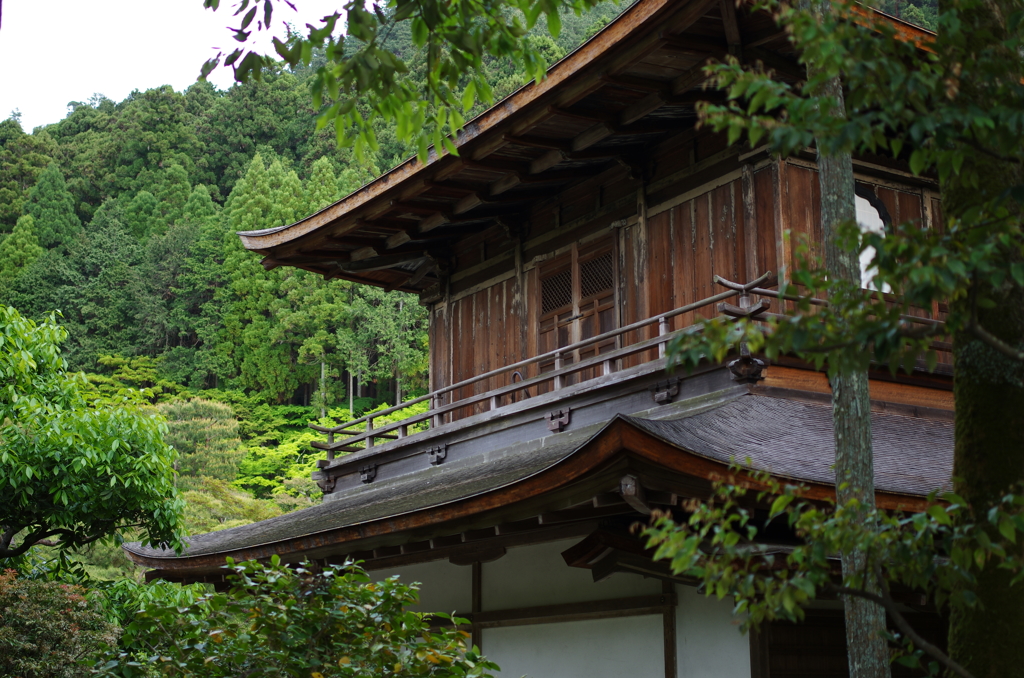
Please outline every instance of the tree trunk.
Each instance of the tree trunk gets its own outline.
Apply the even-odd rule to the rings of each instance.
[[[985,521],[987,509],[1007,492],[1019,491],[1024,478],[1024,365],[978,339],[969,328],[953,334],[955,415],[954,490],[972,505],[976,521]],[[1010,678],[1024,675],[1024,584],[1009,586],[1011,574],[989,565],[979,573],[974,591],[980,604],[973,609],[953,611],[950,618],[949,655],[977,678]],[[1024,172],[1019,164],[984,156],[967,144],[960,149],[965,159],[960,176],[978,172],[978,185],[966,185],[953,173],[942,186],[943,212],[948,218],[962,216],[971,205],[999,196],[1006,188],[1024,183]],[[1005,343],[1020,348],[1024,339],[1024,308],[1019,292],[1008,282],[999,288],[977,283],[968,298],[954,301],[954,310],[971,313],[972,297],[977,294],[995,301],[994,308],[977,307],[977,324]],[[1007,33],[1005,21],[1020,4],[998,0],[960,11],[960,18],[968,28],[966,53],[980,53],[988,49],[998,51]],[[992,106],[995,102],[997,79],[987,83],[961,80],[958,95],[963,105]],[[953,3],[941,2],[940,12],[948,11]],[[1005,75],[1015,79],[1021,76],[1019,71]]]
[[[325,418],[327,413],[326,406],[327,402],[326,383],[326,364],[322,355],[320,367],[321,367],[320,376],[320,415],[321,419]]]
[[[838,506],[857,501],[865,513],[875,509],[875,498],[868,376],[865,370],[843,370],[831,377],[836,457],[836,490]],[[825,239],[826,267],[831,279],[861,282],[858,252],[843,250],[838,246],[836,228],[841,223],[855,220],[855,186],[851,154],[846,153],[829,156],[822,154],[820,145],[817,159],[821,194],[821,214]],[[850,678],[887,678],[890,674],[890,661],[885,632],[885,613],[881,606],[859,598],[845,597],[844,602],[845,620]],[[858,574],[863,575],[863,586],[877,593],[879,585],[869,573],[874,569],[862,552],[842,553],[842,569],[845,578]],[[818,94],[833,97],[839,104],[832,113],[845,117],[844,98],[840,78],[832,78]]]

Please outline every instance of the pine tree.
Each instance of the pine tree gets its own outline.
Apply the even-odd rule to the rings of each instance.
[[[185,205],[191,196],[192,191],[187,172],[181,165],[172,164],[158,175],[157,184],[154,188],[157,206],[154,212],[154,220],[151,232],[155,234],[161,234],[169,227],[181,219]]]
[[[24,206],[30,190],[36,183],[40,175],[58,153],[58,146],[51,136],[44,132],[34,135],[24,134],[18,121],[12,118],[1,123],[0,138],[0,231],[9,231],[24,212]]]
[[[30,215],[23,215],[18,220],[13,232],[0,243],[0,283],[12,280],[24,269],[44,253],[44,249],[39,246],[35,231],[34,218]]]
[[[157,232],[158,228],[157,224],[159,220],[157,215],[158,203],[156,197],[147,190],[141,190],[127,204],[124,210],[124,217],[128,230],[137,238],[141,240],[152,234]]]
[[[338,191],[337,178],[333,169],[330,159],[326,157],[321,157],[313,164],[311,174],[306,186],[306,202],[302,217],[311,215],[333,203],[338,198]]]
[[[212,401],[197,398],[164,403],[158,406],[159,413],[167,419],[168,429],[165,441],[176,449],[181,455],[178,466],[179,475],[196,477],[205,476],[230,482],[236,478],[239,462],[246,452],[238,435],[238,424],[230,406]]]
[[[56,163],[51,163],[40,175],[36,184],[30,192],[25,211],[34,218],[35,226],[40,245],[45,248],[68,247],[82,232],[81,222],[75,212],[74,200],[66,185],[65,179]]]
[[[202,184],[197,184],[192,190],[185,204],[182,209],[182,220],[198,223],[205,223],[217,216],[218,211],[218,207],[212,199],[208,187]]]
[[[268,169],[267,177],[272,193],[272,204],[271,209],[267,216],[267,220],[270,227],[292,224],[298,219],[302,217],[306,204],[306,197],[300,180],[294,171],[286,171],[279,160],[275,160]]]

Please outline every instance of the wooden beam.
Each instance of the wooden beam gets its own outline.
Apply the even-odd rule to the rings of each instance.
[[[625,125],[629,125],[644,117],[664,105],[668,99],[664,92],[655,92],[627,107],[622,113],[620,119],[620,124]]]
[[[489,188],[489,196],[496,196],[509,190],[522,183],[522,179],[518,173],[509,173],[491,184]]]
[[[407,231],[399,231],[385,240],[385,249],[393,249],[412,240],[411,237]]]
[[[589,112],[578,112],[567,109],[551,106],[547,109],[554,115],[565,117],[592,123],[609,122],[613,121],[613,116]]]
[[[551,168],[562,162],[566,156],[561,150],[552,150],[534,160],[530,163],[529,170],[530,174],[538,174]]]
[[[720,58],[728,54],[726,46],[717,40],[701,36],[671,34],[667,31],[663,31],[660,36],[663,42],[663,47],[675,52],[701,57],[711,57]]]
[[[471,210],[485,202],[477,193],[471,193],[460,200],[455,204],[453,211],[454,214],[461,214]]]
[[[488,157],[480,160],[464,160],[464,166],[469,169],[498,172],[519,172],[524,173],[530,170],[526,163],[496,158]]]
[[[448,222],[447,216],[439,212],[437,212],[421,220],[418,229],[419,233],[427,233],[436,228]]]
[[[782,38],[786,38],[788,34],[784,31],[780,31],[775,27],[750,35],[743,43],[745,47],[759,47]]]
[[[337,265],[340,270],[349,272],[358,271],[367,272],[386,269],[405,263],[418,260],[423,257],[424,251],[380,256],[361,260],[341,263]]]
[[[713,59],[707,58],[674,79],[671,84],[671,93],[675,95],[679,95],[701,85],[706,82],[708,78],[704,71],[705,67],[712,63]]]
[[[356,262],[368,259],[379,255],[375,248],[367,246],[355,250],[351,252],[351,262]]]
[[[645,515],[650,515],[652,511],[647,501],[644,489],[637,477],[633,475],[626,475],[621,478],[619,491],[624,501],[635,510]]]
[[[407,286],[413,286],[419,283],[434,266],[434,262],[429,258],[420,265],[406,283]]]
[[[742,40],[737,17],[736,6],[734,0],[720,0],[720,7],[727,43],[729,46],[729,53],[735,56],[739,57],[742,44]]]
[[[489,611],[472,614],[472,623],[483,628],[496,628],[506,626],[574,621],[617,617],[638,616],[663,612],[667,608],[673,608],[676,604],[676,595],[658,595],[638,596],[616,599],[540,606],[505,610]]]
[[[559,139],[554,139],[529,135],[524,135],[516,136],[507,134],[502,136],[509,143],[523,146],[566,151],[570,151],[574,150],[569,142]]]
[[[603,75],[602,80],[608,84],[613,86],[640,92],[661,92],[667,90],[671,82],[634,76],[618,75]]]

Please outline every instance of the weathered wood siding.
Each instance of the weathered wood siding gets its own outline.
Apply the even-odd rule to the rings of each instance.
[[[713,282],[716,275],[741,283],[769,270],[783,277],[797,264],[800,251],[812,257],[824,256],[819,187],[814,163],[804,160],[781,162],[765,158],[745,164],[717,138],[699,137],[667,144],[651,163],[654,172],[643,183],[618,166],[534,205],[529,213],[510,214],[503,225],[461,240],[445,298],[433,307],[431,334],[431,387],[446,386],[550,350],[551,335],[540,336],[540,288],[546,271],[607,241],[615,261],[615,321],[620,327],[709,297],[724,290]],[[894,224],[915,220],[931,227],[941,227],[941,208],[934,192],[887,178],[858,174],[858,183],[873,192]],[[456,399],[511,383],[511,370],[455,394]],[[716,313],[712,306],[675,317],[669,329],[679,329]],[[655,336],[656,326],[624,336],[622,345]],[[654,358],[654,350],[619,362],[619,369]],[[535,366],[521,371],[526,379],[551,366]],[[944,308],[916,310],[919,315],[930,316]],[[455,419],[472,413],[468,407],[454,415]],[[940,362],[948,362],[948,355],[940,354]],[[485,403],[471,410],[485,411]]]

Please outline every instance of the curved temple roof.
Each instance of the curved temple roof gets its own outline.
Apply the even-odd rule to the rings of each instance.
[[[265,255],[263,266],[292,265],[324,275],[418,293],[437,283],[449,264],[451,244],[460,237],[498,225],[511,230],[529,218],[529,209],[567,187],[615,167],[626,167],[634,177],[644,176],[651,148],[693,131],[696,101],[720,98],[721,93],[705,88],[704,64],[734,53],[747,63],[760,62],[791,83],[804,78],[786,37],[768,13],[751,11],[749,1],[737,9],[732,0],[639,0],[584,44],[552,67],[544,81],[528,84],[470,121],[454,142],[460,155],[437,155],[432,149],[426,165],[412,158],[333,205],[291,225],[239,233],[245,248]],[[921,43],[929,38],[929,32],[876,12],[906,39]]]
[[[630,472],[680,496],[707,497],[712,479],[725,476],[734,462],[808,485],[810,499],[834,498],[834,451],[831,406],[746,394],[717,406],[674,419],[656,420],[618,415],[603,425],[555,435],[453,463],[429,467],[388,482],[371,483],[323,504],[253,524],[193,537],[183,555],[134,543],[125,547],[135,562],[167,573],[208,572],[218,569],[227,555],[237,559],[264,558],[277,553],[285,559],[314,558],[411,541],[411,536],[454,534],[470,525],[479,526],[528,519],[579,497],[589,498],[613,488],[623,473]],[[953,422],[874,412],[872,420],[878,502],[882,508],[920,510],[929,492],[948,487],[952,470]]]

